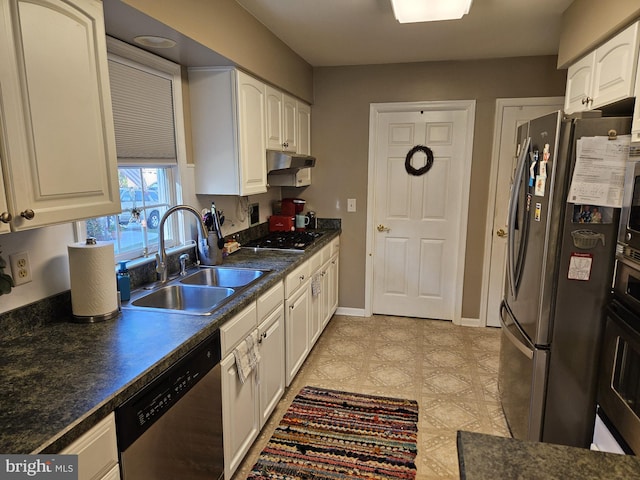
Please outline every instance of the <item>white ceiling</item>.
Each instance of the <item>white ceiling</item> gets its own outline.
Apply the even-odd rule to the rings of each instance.
[[[235,0],[312,66],[327,66],[396,63],[447,60],[460,60],[557,54],[561,16],[573,0],[474,0],[469,13],[460,20],[411,24],[400,24],[395,20],[389,0]]]

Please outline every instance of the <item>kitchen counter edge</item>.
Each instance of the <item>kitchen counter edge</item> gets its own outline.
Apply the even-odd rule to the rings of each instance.
[[[323,235],[302,253],[288,253],[276,251],[256,252],[251,249],[241,249],[225,259],[222,266],[229,266],[270,269],[271,273],[249,288],[212,315],[186,315],[123,309],[122,315],[112,321],[86,325],[69,322],[56,322],[44,327],[28,337],[2,343],[3,359],[0,369],[4,377],[13,353],[13,382],[0,410],[0,420],[3,426],[0,436],[0,451],[13,454],[58,453],[112,412],[129,397],[144,387],[181,357],[204,340],[223,324],[329,243],[341,234],[341,230],[325,230]],[[39,380],[46,380],[45,368],[52,368],[58,381],[48,386],[41,385],[25,375],[33,374]],[[19,397],[29,386],[20,387],[14,383],[22,378],[33,382],[31,389],[37,389],[27,401]],[[84,399],[78,397],[88,394],[92,388],[100,390],[95,396]],[[165,327],[176,332],[152,332],[153,327]],[[117,363],[116,372],[100,371],[113,363]],[[57,371],[55,367],[62,364],[69,369],[65,372]],[[153,358],[155,342],[159,342],[157,358]],[[136,344],[137,338],[121,338],[127,335],[133,337],[139,335],[144,338]],[[64,362],[67,351],[71,358],[69,366]],[[133,365],[137,357],[143,364],[137,368]],[[70,350],[75,346],[82,351],[76,355]],[[15,362],[25,360],[25,366],[18,367]],[[78,368],[89,372],[79,376]],[[149,350],[136,354],[136,348]],[[112,372],[120,378],[108,378]],[[94,355],[102,357],[101,362],[95,359]],[[67,384],[60,384],[60,379],[67,380]],[[4,355],[12,346],[14,351]],[[36,365],[27,364],[30,358]],[[20,431],[7,433],[7,429]]]
[[[502,478],[538,480],[561,479],[594,480],[639,478],[640,474],[640,459],[634,456],[609,453],[574,447],[540,442],[524,441],[515,439],[465,431],[457,431],[457,442],[460,476],[461,480],[483,480],[489,478]]]

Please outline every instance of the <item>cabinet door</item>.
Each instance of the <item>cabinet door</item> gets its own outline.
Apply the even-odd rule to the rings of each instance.
[[[607,42],[596,50],[592,92],[591,96],[593,100],[589,108],[596,108],[632,96],[633,94],[637,62],[638,36],[638,24],[636,23]]]
[[[286,385],[289,386],[309,353],[309,289],[305,286],[297,291],[291,298],[286,301],[285,323],[286,345]]]
[[[593,74],[594,53],[588,55],[572,65],[568,68],[565,99],[565,113],[573,113],[588,110],[591,91],[591,86]]]
[[[6,183],[11,189],[7,191],[9,207],[14,218],[13,229],[19,230],[120,212],[120,207],[114,133],[109,85],[102,2],[95,0],[41,0],[37,1],[13,0],[0,3],[0,48],[1,122],[3,126],[3,166]]]
[[[291,152],[297,152],[298,132],[298,124],[297,103],[295,99],[285,94],[282,97],[283,120],[282,124],[283,142],[282,146],[283,150]]]
[[[336,254],[329,263],[327,272],[328,282],[328,309],[325,320],[325,327],[338,307],[339,275],[339,258]]]
[[[306,155],[311,155],[311,107],[305,103],[297,102],[298,126],[298,137],[297,152]]]
[[[267,149],[274,150],[281,150],[283,146],[282,119],[282,92],[272,87],[267,85],[265,91],[265,106],[266,116],[265,125]]]
[[[239,71],[237,75],[238,114],[238,141],[240,177],[240,196],[246,196],[266,192],[266,155],[265,112],[265,84]]]
[[[225,478],[229,479],[242,461],[258,434],[260,429],[258,397],[254,371],[246,380],[244,384],[240,382],[236,368],[234,355],[230,354],[221,362],[222,374],[223,441],[224,447]]]
[[[309,339],[310,349],[315,344],[321,333],[324,316],[323,315],[323,298],[325,294],[324,289],[322,271],[320,268],[316,273],[312,274],[309,284]]]
[[[259,338],[261,359],[259,368],[260,388],[260,427],[262,428],[277,405],[284,392],[285,384],[285,355],[284,310],[282,303],[279,308],[271,313],[261,324],[258,330]]]
[[[89,480],[103,478],[108,478],[109,474],[114,472],[118,472],[118,454],[116,436],[115,415],[112,413],[75,441],[59,453],[64,454],[73,454],[78,455],[78,466],[79,470],[78,475],[79,480]]]

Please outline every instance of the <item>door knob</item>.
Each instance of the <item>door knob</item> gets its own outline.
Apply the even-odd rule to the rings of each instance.
[[[377,226],[377,230],[380,232],[389,232],[390,230],[390,228],[383,226],[385,225],[380,224]]]
[[[3,223],[7,223],[11,222],[12,218],[12,215],[8,212],[3,212],[1,213],[0,214],[0,221]]]
[[[505,233],[505,230],[501,228],[502,229],[497,230],[496,235],[501,238],[506,238],[508,235],[506,231]]]

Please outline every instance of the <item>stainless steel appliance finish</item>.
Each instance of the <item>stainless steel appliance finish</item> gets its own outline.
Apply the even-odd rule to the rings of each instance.
[[[561,111],[533,120],[519,128],[519,143],[525,147],[519,158],[509,208],[507,276],[504,299],[500,313],[502,332],[499,372],[499,390],[505,416],[515,438],[584,447],[591,444],[595,416],[598,357],[602,335],[602,313],[612,282],[619,209],[610,209],[608,221],[587,224],[576,223],[576,205],[566,202],[576,154],[576,140],[582,137],[605,136],[612,128],[621,135],[630,133],[631,118],[606,118],[565,119]],[[546,144],[550,153],[546,168],[546,183],[542,196],[530,179],[531,165],[535,160],[534,173],[538,172]],[[586,258],[590,263],[589,276],[583,279],[571,277],[568,270],[576,258]],[[588,247],[574,241],[575,232],[586,228],[601,240]]]
[[[625,444],[629,446],[633,452],[640,452],[640,316],[617,300],[613,300],[607,309],[605,333],[604,338],[597,401],[616,431],[620,434]]]
[[[315,167],[316,158],[308,155],[297,154],[289,152],[271,150],[267,150],[266,156],[267,158],[267,174],[284,174],[294,172],[302,168]]]
[[[626,258],[618,257],[614,287],[614,298],[606,310],[606,321],[602,352],[597,399],[600,408],[610,423],[613,431],[622,437],[622,445],[629,448],[631,453],[640,453],[640,265]]]
[[[624,196],[620,219],[620,225],[618,237],[618,242],[623,248],[624,255],[640,263],[640,147],[635,147],[630,150],[629,160],[625,173]]]
[[[145,388],[116,409],[116,423],[122,480],[206,479],[222,479],[224,474],[223,438],[222,431],[221,372],[220,361],[221,353],[219,332],[216,332],[166,371]]]

